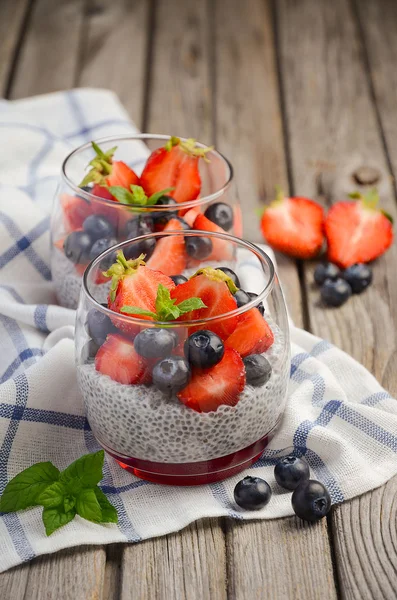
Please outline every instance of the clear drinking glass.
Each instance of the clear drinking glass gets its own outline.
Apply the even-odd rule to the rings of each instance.
[[[198,213],[206,213],[209,207],[218,203],[225,203],[232,208],[232,223],[228,229],[229,233],[242,236],[242,223],[236,188],[234,183],[232,166],[227,159],[218,152],[200,143],[195,145],[206,150],[206,160],[199,159],[199,170],[201,181],[201,190],[198,198],[176,205],[157,205],[135,206],[127,205],[111,199],[102,196],[94,195],[93,190],[97,193],[98,187],[83,189],[79,186],[87,172],[87,165],[96,156],[91,143],[86,143],[69,154],[62,165],[61,180],[54,200],[51,224],[51,271],[59,303],[64,307],[77,308],[83,273],[88,263],[105,248],[101,240],[95,245],[97,238],[93,238],[88,242],[85,251],[71,259],[65,255],[65,244],[71,234],[83,230],[85,220],[92,215],[104,217],[108,225],[104,234],[104,243],[116,243],[155,231],[159,231],[175,216],[183,218],[191,228]],[[100,139],[96,142],[104,152],[116,146],[114,158],[127,164],[140,176],[150,153],[166,144],[171,136],[143,134],[138,136],[123,136]],[[148,243],[144,249],[147,255],[150,250]],[[167,195],[172,196],[172,190]]]
[[[222,480],[253,464],[259,457],[273,435],[283,416],[290,366],[290,346],[287,313],[278,278],[270,258],[253,244],[230,235],[197,231],[183,231],[152,234],[119,244],[96,258],[85,271],[77,314],[76,329],[76,352],[78,384],[83,398],[88,421],[98,442],[124,468],[141,478],[155,482],[177,485],[195,485]],[[137,255],[141,242],[154,237],[159,244],[188,243],[197,236],[209,239],[214,249],[228,254],[228,261],[217,262],[203,260],[185,268],[184,272],[208,308],[217,299],[227,297],[223,305],[233,309],[221,314],[219,307],[212,314],[200,312],[187,314],[177,320],[157,321],[134,317],[111,310],[104,305],[104,289],[109,290],[110,283],[97,284],[98,278],[118,253]],[[193,334],[199,337],[214,332],[224,353],[222,358],[215,366],[200,368],[189,349]],[[237,287],[250,293],[249,303],[238,307],[225,281],[208,282],[207,275],[197,275],[197,270],[209,267],[231,268],[238,277]],[[143,357],[137,336],[143,331],[158,329],[154,334],[174,338],[168,349]],[[176,364],[182,372],[168,385],[168,375]],[[171,297],[179,297],[183,290],[171,282],[169,286]],[[257,360],[265,364],[265,378],[254,369]],[[202,277],[211,291],[202,292]]]

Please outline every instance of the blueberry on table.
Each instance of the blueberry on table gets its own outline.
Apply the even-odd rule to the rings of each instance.
[[[204,216],[214,223],[222,228],[227,231],[230,230],[233,225],[234,220],[233,215],[233,210],[231,206],[227,204],[222,202],[218,202],[211,205],[205,210]]]
[[[282,488],[290,490],[295,490],[298,485],[303,481],[308,480],[310,476],[310,468],[305,458],[301,457],[301,458],[291,455],[281,458],[276,465],[274,471],[275,478],[277,482]]]
[[[177,285],[187,282],[189,280],[183,275],[180,274],[176,275],[170,276],[170,279]]]
[[[93,240],[97,240],[101,238],[108,238],[115,237],[115,227],[104,217],[100,215],[90,215],[84,220],[83,225],[83,230],[90,235]]]
[[[244,290],[240,289],[234,294],[234,297],[237,303],[237,307],[240,307],[246,304],[251,301],[250,297]]]
[[[177,211],[169,210],[164,211],[153,211],[152,214],[153,220],[156,227],[165,227],[169,220],[177,216]],[[170,206],[175,205],[178,203],[170,196],[164,195],[159,198],[155,206]]]
[[[64,243],[64,248],[65,256],[75,264],[84,264],[90,261],[90,252],[93,242],[93,241],[90,235],[83,231],[74,231],[67,236]]]
[[[247,510],[259,510],[268,504],[272,495],[271,488],[265,480],[257,477],[247,476],[236,485],[234,491],[234,498],[238,506]]]
[[[351,288],[354,294],[358,294],[365,290],[372,282],[372,270],[367,264],[361,263],[356,263],[345,270],[343,274],[343,278],[347,281]]]
[[[194,366],[200,368],[209,368],[220,362],[224,354],[224,345],[220,337],[213,332],[208,330],[199,330],[190,335],[185,342],[184,347],[185,356],[189,363]]]
[[[293,509],[296,515],[302,519],[308,521],[317,521],[326,516],[331,507],[331,499],[328,491],[322,483],[315,480],[309,480],[309,479],[300,483],[294,491],[291,500]]]
[[[185,248],[186,252],[189,256],[198,260],[202,260],[208,257],[211,253],[213,249],[212,241],[209,237],[195,236],[185,236]]]
[[[117,331],[111,320],[108,315],[101,311],[96,309],[92,309],[88,312],[85,326],[88,333],[92,339],[98,346],[102,345],[105,341],[108,334]]]
[[[216,267],[216,270],[220,270],[232,280],[236,286],[236,287],[240,288],[240,282],[238,277],[236,273],[231,269],[227,267]]]
[[[247,384],[257,387],[264,385],[267,383],[271,376],[272,370],[271,364],[269,362],[265,357],[260,354],[252,354],[245,357],[243,361],[245,368],[246,376],[246,380]]]
[[[119,242],[114,238],[103,238],[95,241],[90,251],[89,259],[93,260],[103,252],[107,250]],[[101,266],[102,270],[105,270],[111,266],[115,262],[116,258],[116,254],[112,252],[105,260],[101,262]]]
[[[262,302],[255,307],[258,309],[262,316],[264,315],[265,310]],[[258,294],[251,292],[246,292],[250,298],[250,302],[258,297]]]
[[[172,351],[177,344],[178,340],[176,333],[170,329],[148,328],[140,331],[134,340],[134,348],[139,355],[145,358],[163,358],[170,355]]]
[[[154,386],[163,392],[175,393],[183,389],[188,383],[191,377],[191,370],[189,364],[184,358],[176,356],[170,356],[162,360],[155,365],[152,375]]]
[[[338,279],[341,276],[339,268],[335,264],[331,263],[321,263],[316,266],[314,273],[314,280],[318,285],[322,285],[327,279],[334,280]]]
[[[321,297],[323,301],[326,305],[334,307],[338,307],[344,304],[348,300],[352,293],[352,290],[349,284],[343,278],[339,278],[335,280],[327,279],[324,283],[321,288]]]

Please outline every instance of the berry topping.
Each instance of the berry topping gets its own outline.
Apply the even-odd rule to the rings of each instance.
[[[155,304],[155,311],[149,311],[136,306],[123,306],[121,310],[123,313],[138,316],[145,316],[153,319],[157,321],[169,321],[177,319],[185,314],[197,309],[205,308],[205,305],[200,298],[196,297],[188,298],[177,304],[175,299],[171,298],[169,289],[160,284],[159,283]]]
[[[239,399],[239,395],[245,387],[245,370],[241,357],[232,348],[225,348],[224,355],[221,361],[211,368],[205,369],[194,369],[190,383],[177,394],[180,401],[189,407],[199,412],[207,412],[216,411],[220,405],[224,405],[235,406]]]
[[[331,507],[331,499],[328,491],[323,484],[317,481],[308,479],[300,483],[292,494],[292,507],[297,516],[306,521],[317,521],[327,515]]]
[[[88,333],[93,340],[96,344],[101,345],[105,342],[107,335],[116,331],[116,330],[110,319],[108,315],[101,311],[96,309],[92,309],[88,312],[85,325]]]
[[[253,354],[246,356],[243,360],[244,364],[246,373],[246,378],[247,384],[257,387],[264,385],[267,383],[271,376],[272,368],[269,362],[265,357],[260,354]]]
[[[186,252],[189,256],[198,260],[202,260],[207,258],[211,253],[213,248],[211,239],[207,237],[195,236],[186,236],[185,239],[185,246]]]
[[[119,186],[130,190],[130,185],[135,185],[139,184],[139,178],[131,168],[122,161],[114,161],[113,156],[118,147],[112,148],[105,152],[94,142],[91,143],[96,155],[93,160],[88,164],[92,167],[89,172],[84,178],[79,186],[84,186],[92,182],[104,186]]]
[[[340,270],[335,264],[331,263],[321,263],[316,266],[314,273],[314,280],[318,285],[322,285],[327,279],[334,280],[340,277]]]
[[[258,309],[262,316],[264,315],[265,310],[262,302],[255,307]],[[250,302],[258,297],[258,294],[251,292],[247,292],[247,293],[250,298]]]
[[[175,284],[176,285],[187,282],[188,280],[184,275],[178,274],[179,275],[170,276],[170,278]]]
[[[178,340],[176,333],[168,329],[146,328],[148,329],[141,330],[134,340],[134,347],[137,353],[145,358],[164,358],[170,355],[172,351],[177,344]]]
[[[247,292],[241,289],[239,289],[234,295],[235,298],[237,303],[237,306],[240,307],[246,304],[251,301],[251,299]]]
[[[115,236],[115,229],[113,225],[104,217],[100,215],[90,215],[84,220],[83,227],[84,231],[90,235],[93,240],[97,240],[101,238],[109,238]]]
[[[162,231],[170,219],[177,217],[177,211],[167,209],[163,211],[153,211],[152,215],[154,222],[156,231]],[[178,204],[171,196],[166,195],[162,195],[157,202],[155,206],[170,206]]]
[[[191,375],[191,371],[188,363],[183,357],[177,356],[171,356],[166,358],[165,358],[156,364],[153,370],[153,383],[157,388],[163,392],[175,393],[184,388],[189,382]]]
[[[117,243],[117,239],[113,238],[104,238],[96,240],[92,246],[90,251],[89,258],[91,260],[95,259],[100,254],[113,246]],[[106,264],[101,262],[103,268],[109,268],[114,261],[116,257],[114,252],[109,254],[106,260]]]
[[[116,381],[123,385],[150,383],[150,371],[148,363],[135,351],[133,342],[117,334],[110,334],[98,351],[95,358],[95,364],[96,370]]]
[[[64,244],[64,251],[67,258],[76,264],[84,264],[89,262],[90,258],[90,252],[93,242],[92,238],[84,231],[72,231],[66,238]]]
[[[222,340],[214,332],[207,330],[199,330],[189,336],[184,345],[184,350],[186,358],[191,365],[198,368],[205,369],[209,368],[220,362],[224,354],[224,346]]]
[[[274,473],[276,481],[282,488],[294,491],[301,482],[309,479],[310,475],[310,469],[308,463],[304,457],[299,458],[293,455],[289,455],[280,459],[275,466]]]
[[[268,243],[277,250],[297,258],[306,259],[312,258],[320,252],[323,244],[323,230],[324,212],[321,206],[315,202],[305,197],[285,197],[282,191],[278,189],[276,200],[269,205],[264,211],[261,222],[262,233]]]
[[[247,476],[236,485],[234,491],[234,497],[237,505],[246,510],[260,510],[269,503],[272,493],[269,484],[264,480],[257,477]]]
[[[124,230],[125,236],[128,239],[133,239],[139,236],[150,234],[154,231],[154,222],[152,217],[148,215],[144,215],[138,216],[132,218],[126,222]]]
[[[341,278],[334,280],[326,280],[321,288],[321,297],[323,301],[326,305],[334,307],[338,307],[344,304],[348,300],[352,293],[352,290],[348,282]]]
[[[166,236],[160,238],[157,243],[153,253],[147,264],[151,268],[161,271],[167,275],[174,275],[179,273],[186,268],[186,256],[184,240],[182,236]],[[172,218],[167,224],[164,229],[165,232],[170,231],[182,231],[184,228],[182,222],[177,218]]]
[[[237,289],[241,287],[239,279],[236,273],[231,269],[227,267],[216,267],[216,270],[219,270],[226,274],[233,282],[236,285]]]
[[[257,308],[253,308],[238,316],[238,322],[236,327],[232,334],[227,338],[225,343],[226,347],[234,348],[243,358],[251,354],[260,354],[266,351],[274,342],[274,336],[268,324]]]
[[[63,212],[63,219],[66,231],[69,232],[81,229],[86,218],[93,213],[91,204],[87,199],[77,196],[73,196],[66,194],[61,194],[60,200]]]
[[[222,202],[218,202],[213,204],[208,207],[204,213],[205,217],[223,229],[223,230],[228,231],[232,228],[233,224],[233,210],[231,206],[227,204]]]
[[[351,288],[354,294],[358,294],[365,290],[372,282],[372,272],[371,268],[367,265],[362,263],[358,263],[349,267],[345,270],[343,274],[343,278],[347,281]]]
[[[213,246],[213,251],[206,259],[210,261],[224,261],[232,260],[234,255],[234,249],[232,243],[218,238],[211,238]],[[225,233],[225,230],[220,227],[211,221],[204,215],[200,213],[195,219],[193,229],[207,231],[217,233]]]

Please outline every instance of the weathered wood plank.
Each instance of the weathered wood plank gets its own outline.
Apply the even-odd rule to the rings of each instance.
[[[19,600],[24,598],[24,594],[26,589],[29,572],[31,565],[29,564],[24,564],[8,571],[0,575],[0,597],[4,600]]]
[[[13,63],[17,50],[20,37],[25,19],[29,10],[30,0],[3,0],[0,4],[0,96],[6,95],[8,83]]]
[[[357,186],[355,174],[360,167],[374,167],[380,174],[378,183],[384,207],[396,216],[396,207],[385,155],[363,63],[357,27],[349,2],[337,0],[331,4],[309,0],[304,0],[298,4],[290,0],[280,0],[277,4],[282,71],[290,136],[289,140],[294,188],[297,193],[315,197],[327,203],[346,198],[346,194]],[[355,297],[339,310],[326,309],[319,303],[319,292],[311,285],[313,266],[306,267],[308,306],[311,328],[315,334],[330,339],[365,365],[393,394],[397,392],[396,364],[397,286],[395,279],[396,245],[374,265],[374,283],[364,295]],[[333,511],[333,531],[342,596],[347,599],[395,598],[397,591],[395,567],[397,560],[395,517],[390,499],[396,490],[397,480],[393,479],[387,486],[343,504]]]
[[[84,0],[37,0],[34,4],[12,84],[10,95],[12,99],[70,88],[75,85],[79,55],[80,43],[82,33]]]
[[[116,93],[138,127],[142,126],[144,107],[146,83],[146,68],[148,45],[148,33],[150,6],[150,0],[136,0],[132,2],[128,0],[89,0],[85,8],[84,31],[81,58],[77,80],[78,86],[87,87],[99,87],[111,89]]]

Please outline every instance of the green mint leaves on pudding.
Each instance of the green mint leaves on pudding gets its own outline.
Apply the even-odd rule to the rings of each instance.
[[[131,306],[124,306],[121,308],[121,312],[137,316],[148,316],[157,321],[169,321],[178,319],[181,316],[191,311],[207,307],[200,298],[194,297],[184,300],[178,304],[176,304],[176,300],[171,298],[169,289],[159,283],[155,305],[156,312],[148,311],[139,307]]]
[[[121,186],[109,186],[108,188],[111,193],[119,202],[123,204],[135,206],[156,205],[159,199],[175,189],[174,187],[167,188],[155,193],[148,197],[145,193],[144,189],[140,185],[131,184],[129,190]]]
[[[118,519],[117,511],[97,485],[103,477],[102,473],[104,458],[104,450],[85,455],[75,461],[61,473],[51,462],[44,462],[35,464],[18,474],[8,483],[0,500],[0,511],[4,513],[14,512],[32,507],[39,506],[43,507],[42,517],[47,536],[72,520],[76,514],[85,519],[97,523],[117,523]]]

